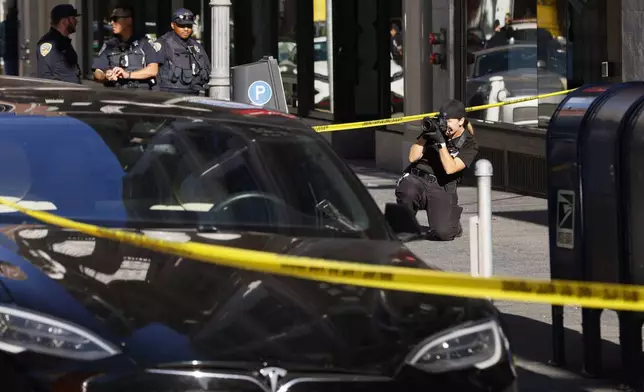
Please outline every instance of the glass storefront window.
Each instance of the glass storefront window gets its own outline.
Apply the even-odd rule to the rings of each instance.
[[[390,2],[390,13],[391,17],[389,22],[389,29],[390,43],[389,48],[390,56],[390,68],[391,82],[390,86],[391,98],[391,109],[392,117],[399,117],[404,115],[404,64],[403,60],[404,50],[404,31],[402,1],[398,0],[394,0]]]
[[[278,38],[278,60],[287,102],[288,106],[297,107],[297,66],[296,29],[296,8],[297,4],[295,0],[279,0],[279,7]]]
[[[313,101],[315,110],[325,112],[332,112],[332,99],[333,95],[332,80],[332,66],[330,60],[329,52],[332,48],[332,39],[331,17],[330,12],[331,0],[308,0],[313,2],[313,17],[314,39],[312,43],[314,60],[314,92]],[[278,59],[288,104],[293,107],[297,107],[297,48],[295,34],[295,19],[297,2],[293,0],[280,0],[279,11],[280,17],[278,29],[279,33],[278,44]]]
[[[467,46],[469,61],[466,85],[466,106],[475,106],[561,91],[567,89],[567,63],[566,40],[563,36],[565,29],[565,0],[517,0],[513,1],[475,0],[468,0],[467,33]],[[563,95],[548,98],[523,102],[471,113],[470,117],[493,121],[502,122],[531,127],[545,126]]]

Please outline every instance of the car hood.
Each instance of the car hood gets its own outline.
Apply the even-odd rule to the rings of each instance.
[[[14,274],[0,274],[0,280],[15,305],[71,321],[122,347],[126,355],[143,366],[194,361],[216,361],[274,364],[298,363],[302,366],[379,372],[398,366],[411,348],[427,337],[464,322],[496,316],[496,309],[487,301],[362,288],[330,284],[225,267],[155,252],[85,235],[74,231],[44,226],[22,226],[2,229],[0,254],[4,264],[13,266]],[[400,242],[328,238],[297,238],[273,234],[235,233],[200,234],[188,231],[157,231],[142,231],[146,235],[182,241],[187,240],[293,255],[372,263],[429,268]]]

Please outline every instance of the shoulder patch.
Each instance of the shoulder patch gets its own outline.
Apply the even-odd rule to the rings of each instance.
[[[46,56],[49,54],[53,47],[51,43],[44,43],[42,44],[41,44],[39,49],[41,56],[45,57]]]
[[[106,50],[107,46],[107,45],[108,44],[104,43],[98,53],[98,56],[102,55],[102,53]]]
[[[162,47],[161,43],[157,41],[157,42],[152,43],[152,46],[156,52],[158,52],[160,51]]]

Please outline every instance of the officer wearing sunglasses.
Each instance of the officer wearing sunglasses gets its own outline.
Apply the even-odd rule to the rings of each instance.
[[[139,89],[158,90],[158,83],[157,79],[158,71],[160,44],[151,42],[147,37],[136,35],[133,29],[133,8],[126,6],[119,6],[113,10],[110,20],[114,36],[105,42],[93,64],[95,80],[102,83],[107,87],[112,87],[126,89]]]
[[[161,90],[176,93],[192,95],[205,94],[210,78],[211,66],[210,61],[202,45],[192,38],[194,19],[194,14],[189,10],[183,8],[176,11],[171,18],[171,30],[157,40],[162,47],[161,52],[159,77]]]
[[[464,170],[472,165],[478,152],[478,148],[472,126],[467,121],[465,108],[462,102],[455,100],[450,100],[441,107],[439,119],[425,118],[422,124],[422,132],[408,153],[410,163],[399,180],[395,192],[398,203],[406,205],[411,211],[426,210],[429,226],[428,240],[449,241],[462,235],[460,220],[462,209],[458,204],[457,186],[462,179]]]

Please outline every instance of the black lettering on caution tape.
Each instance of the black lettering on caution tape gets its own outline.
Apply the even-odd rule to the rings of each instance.
[[[280,269],[289,270],[293,272],[304,273],[315,275],[324,275],[334,277],[347,277],[359,279],[364,279],[380,281],[393,281],[394,277],[392,273],[379,273],[367,271],[360,271],[348,269],[331,268],[321,267],[312,267],[288,264],[280,264]]]
[[[581,285],[573,285],[557,283],[535,283],[511,281],[501,281],[503,291],[540,294],[545,295],[557,295],[574,298],[598,298],[604,300],[622,300],[626,302],[631,302],[635,303],[642,301],[639,291],[630,289],[609,289],[605,288],[601,290],[594,290],[590,287]]]

